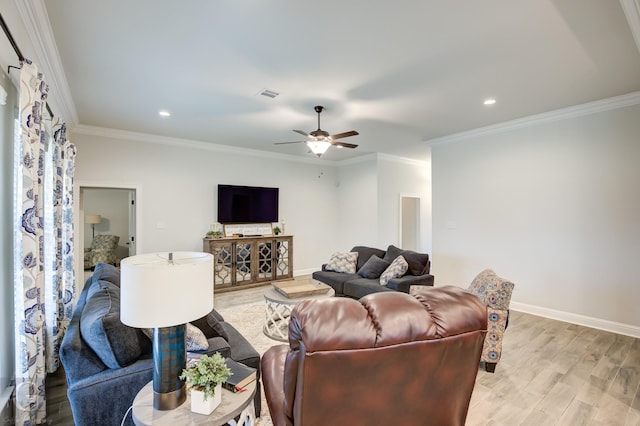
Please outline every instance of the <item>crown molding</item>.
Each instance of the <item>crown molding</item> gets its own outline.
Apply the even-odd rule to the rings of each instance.
[[[187,139],[164,136],[86,125],[77,125],[69,131],[73,134],[95,136],[114,139],[154,144],[159,144],[210,151],[223,152],[272,159],[283,160],[309,164],[318,165],[318,159],[275,153],[259,150],[231,146]],[[414,166],[425,167],[429,166],[428,162],[381,153],[371,153],[340,161],[323,160],[322,165],[335,167],[346,166],[380,159]]]
[[[347,166],[365,162],[372,161],[383,160],[398,163],[414,166],[423,167],[429,167],[429,162],[422,161],[404,157],[396,156],[390,154],[380,153],[370,153],[365,155],[364,155],[353,158],[342,160],[336,163],[337,166]]]
[[[637,0],[619,0],[631,31],[637,47],[640,54],[640,2]]]
[[[378,159],[379,159],[397,163],[420,167],[428,167],[430,163],[428,162],[414,159],[403,157],[382,153],[377,153]]]
[[[596,113],[640,104],[640,91],[627,94],[560,109],[492,125],[425,141],[428,145],[433,146],[464,140],[481,136],[491,135],[522,128],[583,116]]]
[[[195,149],[244,155],[269,159],[273,159],[318,165],[318,158],[309,158],[285,154],[274,153],[266,151],[231,146],[187,139],[177,138],[122,130],[84,125],[79,125],[71,129],[71,134],[77,134],[109,138],[118,140],[133,141],[144,143],[168,145],[182,148],[187,147]],[[322,166],[337,166],[338,162],[323,160]]]
[[[364,155],[336,162],[336,165],[341,167],[344,166],[352,165],[369,161],[372,161],[377,159],[377,157],[376,153],[370,153]]]
[[[24,24],[35,52],[37,58],[27,58],[35,61],[44,74],[49,88],[49,94],[48,103],[54,106],[54,115],[60,116],[72,127],[76,126],[79,122],[77,113],[55,41],[44,2],[43,0],[13,0]]]

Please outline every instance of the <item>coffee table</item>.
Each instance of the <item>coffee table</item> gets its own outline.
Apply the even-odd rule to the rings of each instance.
[[[161,411],[153,408],[153,394],[152,381],[142,388],[133,401],[132,419],[137,426],[158,425],[182,426],[193,425],[219,425],[242,426],[253,426],[255,422],[254,396],[256,392],[256,380],[246,386],[246,391],[235,393],[222,388],[222,403],[208,416],[191,412],[190,405],[190,396],[188,392],[185,402],[173,410]],[[235,418],[240,415],[237,423]]]
[[[270,287],[264,292],[265,304],[265,323],[263,328],[263,332],[267,337],[284,342],[288,341],[288,327],[292,309],[298,303],[304,300],[317,299],[322,299],[335,296],[335,290],[329,287],[325,293],[321,294],[291,298],[285,296],[272,287]],[[312,284],[317,284],[320,282],[310,279],[296,280]]]

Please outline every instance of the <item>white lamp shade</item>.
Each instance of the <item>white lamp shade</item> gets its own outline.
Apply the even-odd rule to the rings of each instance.
[[[88,224],[99,224],[101,221],[102,220],[101,215],[86,215],[85,218],[85,223]]]
[[[126,258],[121,261],[121,321],[129,326],[143,328],[160,328],[184,324],[208,314],[213,308],[213,257],[210,253],[196,252],[173,252],[173,262],[169,262],[169,253],[155,253],[139,255]]]

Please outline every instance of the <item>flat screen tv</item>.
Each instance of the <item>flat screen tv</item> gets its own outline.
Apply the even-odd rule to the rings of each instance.
[[[278,212],[279,188],[273,188],[229,185],[222,185],[218,184],[218,222],[223,224],[244,223],[265,223],[278,222]]]

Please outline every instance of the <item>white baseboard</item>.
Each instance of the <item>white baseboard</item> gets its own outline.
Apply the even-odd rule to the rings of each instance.
[[[601,319],[586,316],[527,304],[511,301],[510,305],[510,309],[521,312],[535,315],[561,321],[602,330],[633,337],[640,338],[640,327]]]
[[[294,274],[293,272],[294,277],[302,276],[306,275],[310,275],[314,272],[320,270],[320,268],[319,268],[315,267],[317,268],[302,269],[298,270],[294,270]]]

